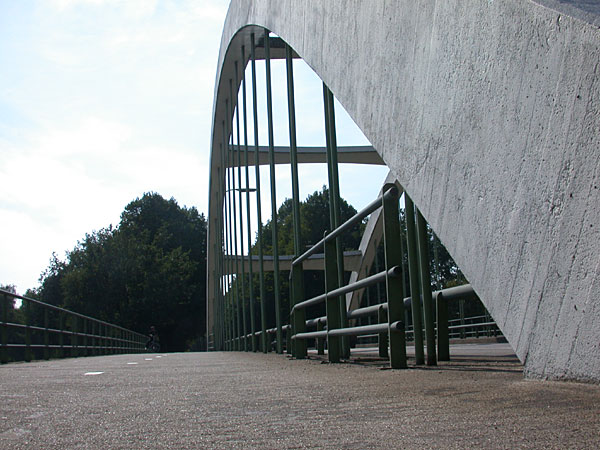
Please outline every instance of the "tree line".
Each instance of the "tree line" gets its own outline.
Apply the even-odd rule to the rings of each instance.
[[[174,199],[167,200],[156,193],[147,193],[127,204],[118,224],[88,234],[62,259],[53,253],[49,265],[41,275],[39,288],[27,290],[26,296],[143,333],[153,325],[158,329],[164,351],[200,350],[205,348],[206,316],[206,275],[207,223],[205,217],[194,208],[180,207]],[[301,243],[306,248],[322,239],[324,232],[331,229],[329,211],[329,192],[326,186],[310,195],[300,205]],[[464,278],[453,260],[433,232],[429,230],[430,265],[433,286],[437,289],[463,283]],[[277,211],[279,255],[294,255],[292,199],[286,199]],[[306,270],[305,275],[305,299],[324,293],[324,272]],[[264,285],[268,327],[275,326],[274,287],[273,272],[266,272]],[[279,278],[281,314],[283,324],[289,321],[290,302],[288,272],[282,271]],[[357,250],[367,219],[342,236],[342,250]],[[267,221],[262,227],[261,233],[264,255],[272,255],[272,221]],[[256,318],[260,317],[259,273],[254,272],[252,282]],[[362,304],[379,303],[380,291],[374,286],[365,291]],[[356,209],[341,198],[340,206],[342,223],[356,214]],[[324,305],[317,305],[308,313],[312,317],[325,314]],[[243,295],[249,311],[249,280],[247,276]],[[383,269],[383,250],[381,244],[377,253],[379,270]],[[258,255],[258,232],[250,251],[252,255]],[[241,278],[234,278],[230,289],[241,288]],[[405,234],[405,217],[402,209],[400,215],[402,233]],[[20,311],[13,307],[11,313],[17,321]],[[405,270],[405,286],[408,287],[408,275]]]
[[[27,296],[146,334],[151,325],[157,328],[164,351],[200,350],[204,347],[206,294],[206,218],[194,208],[180,207],[174,198],[167,200],[157,193],[147,193],[128,204],[121,215],[119,224],[87,234],[72,250],[67,252],[64,260],[53,254],[48,267],[40,276],[40,287],[27,291]]]

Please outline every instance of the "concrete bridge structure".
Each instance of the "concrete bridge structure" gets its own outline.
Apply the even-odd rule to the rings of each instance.
[[[233,0],[224,27],[216,79],[211,159],[208,258],[208,331],[214,338],[220,325],[219,299],[226,289],[222,280],[222,215],[227,161],[224,150],[229,147],[230,130],[238,97],[231,96],[243,83],[238,73],[250,60],[251,37],[263,36],[265,28],[278,36],[316,72],[361,129],[398,184],[405,190],[454,258],[525,366],[526,376],[600,382],[600,128],[600,7],[597,2],[509,0],[385,0],[359,1],[337,0]]]

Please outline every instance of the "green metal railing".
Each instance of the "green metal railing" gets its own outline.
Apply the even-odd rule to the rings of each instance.
[[[400,228],[398,204],[399,192],[395,185],[384,186],[384,193],[351,218],[329,233],[319,242],[293,261],[291,274],[293,299],[292,316],[292,355],[297,358],[305,358],[307,353],[306,339],[327,338],[328,356],[330,362],[339,362],[345,353],[345,343],[339,338],[374,333],[388,333],[390,350],[390,364],[392,368],[406,367],[404,308],[401,284],[401,255],[399,251]],[[386,268],[381,272],[351,284],[339,287],[343,280],[339,280],[337,267],[340,261],[335,245],[338,237],[379,208],[383,208],[384,220],[384,248]],[[348,321],[344,294],[382,282],[386,282],[386,290],[388,317],[387,324],[378,324],[355,327],[343,326],[341,310]],[[301,264],[310,256],[323,248],[325,253],[325,293],[314,298],[303,300],[297,293],[296,288],[301,282]],[[306,308],[324,302],[326,303],[327,330],[306,333]]]
[[[214,292],[215,326],[210,332],[209,348],[220,350],[268,351],[287,352],[297,358],[307,358],[307,340],[316,339],[317,353],[324,354],[326,340],[329,361],[336,362],[350,357],[350,336],[378,335],[380,356],[389,358],[392,368],[406,367],[406,340],[409,333],[414,343],[416,364],[433,365],[449,358],[449,339],[457,333],[465,337],[482,328],[462,316],[460,324],[448,320],[447,302],[453,299],[475,297],[470,285],[432,292],[426,220],[404,191],[406,229],[401,231],[399,205],[402,188],[394,184],[385,185],[379,197],[342,225],[333,93],[323,84],[324,122],[329,193],[329,232],[306,252],[301,241],[299,185],[293,70],[294,51],[287,44],[264,29],[258,36],[250,33],[249,53],[242,44],[239,60],[233,62],[235,73],[228,79],[229,91],[222,106],[227,118],[221,122],[220,165],[217,169],[219,206],[215,226],[222,231],[214,244],[216,257]],[[275,165],[271,84],[271,48],[285,51],[290,162],[292,191],[292,220],[294,252],[290,273],[290,324],[283,324],[281,300]],[[380,208],[383,214],[383,236],[384,270],[380,270],[379,261],[375,257],[375,274],[345,285],[344,257],[341,236]],[[266,113],[271,212],[272,282],[269,286],[272,296],[266,295],[262,223],[261,188],[259,164],[256,59],[256,48],[262,48],[265,62]],[[305,298],[303,262],[322,251],[324,258],[325,293],[313,298]],[[247,96],[245,71],[246,63],[250,65],[254,146],[255,188],[249,184]],[[377,297],[386,299],[380,304],[348,312],[344,294],[377,285]],[[250,193],[256,193],[257,243],[258,270],[253,268],[250,215]],[[326,317],[306,319],[307,307],[325,303]],[[375,316],[374,323],[354,325],[360,314]],[[267,308],[274,316],[273,323],[267,324]],[[485,319],[483,327],[492,327],[493,321]],[[246,224],[241,212],[246,208]],[[260,291],[255,299],[256,283]],[[380,290],[385,281],[385,294]],[[407,326],[410,321],[413,327],[410,331]],[[242,194],[246,194],[245,205]]]
[[[30,361],[36,358],[36,352],[40,353],[42,359],[110,354],[139,352],[144,350],[147,336],[112,324],[34,299],[18,295],[4,290],[0,290],[1,315],[0,319],[0,362],[5,363],[12,359]],[[23,323],[9,322],[9,315],[12,309],[12,316],[21,315]],[[20,310],[13,309],[13,300],[21,300]],[[11,350],[21,353],[16,358],[9,354]]]

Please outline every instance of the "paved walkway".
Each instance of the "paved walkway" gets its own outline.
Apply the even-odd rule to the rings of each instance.
[[[580,384],[523,380],[520,366],[510,356],[492,361],[480,345],[475,352],[465,349],[453,361],[434,368],[420,367],[401,371],[384,370],[381,363],[365,354],[353,364],[323,364],[317,360],[289,360],[286,356],[240,353],[197,353],[154,355],[122,355],[0,365],[0,449],[133,449],[324,448],[328,449],[413,448],[594,448],[600,447],[600,386]]]

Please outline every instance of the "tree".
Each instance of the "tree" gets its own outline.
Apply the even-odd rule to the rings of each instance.
[[[68,309],[144,333],[153,325],[157,327],[163,347],[167,350],[180,351],[200,348],[205,330],[206,254],[206,219],[194,208],[181,208],[173,198],[167,200],[156,193],[147,193],[128,204],[122,214],[119,225],[115,228],[111,226],[88,234],[68,254],[64,262],[53,255],[48,269],[42,274],[40,287],[35,293],[42,301],[62,306]]]

